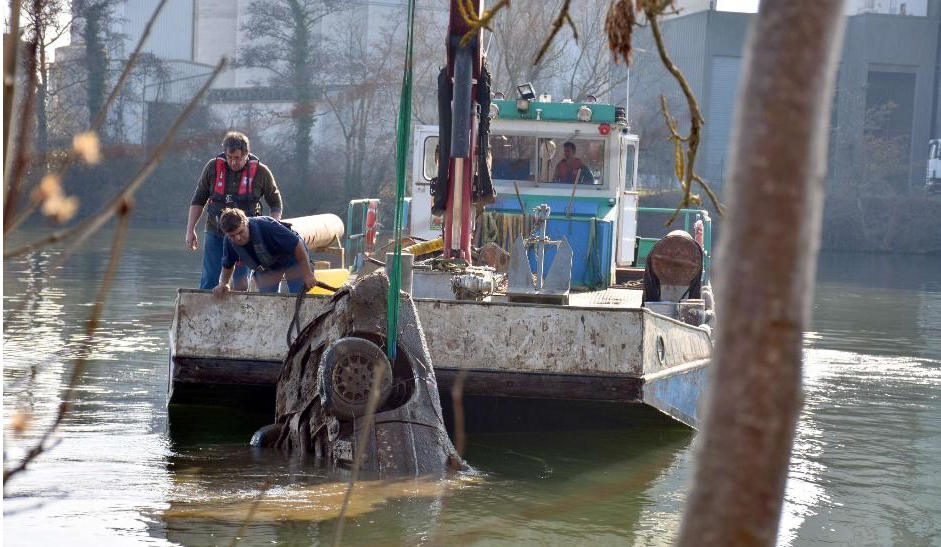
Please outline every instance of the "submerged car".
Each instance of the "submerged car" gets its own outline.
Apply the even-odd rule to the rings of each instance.
[[[321,310],[300,332],[288,351],[277,385],[276,404],[276,423],[256,431],[252,444],[308,454],[337,466],[352,466],[359,442],[363,441],[360,469],[383,476],[423,475],[437,473],[460,466],[460,458],[446,433],[434,370],[415,307],[409,294],[401,293],[396,356],[391,362],[387,357],[387,299],[389,281],[384,272],[379,271],[338,289]],[[375,398],[375,413],[372,421],[366,419],[371,396]]]

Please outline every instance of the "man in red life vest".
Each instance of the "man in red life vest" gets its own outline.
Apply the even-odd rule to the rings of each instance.
[[[258,161],[257,157],[251,154],[249,139],[242,132],[232,131],[226,134],[222,143],[223,152],[205,165],[199,178],[189,211],[185,237],[186,245],[192,250],[197,250],[198,242],[195,227],[205,208],[207,215],[200,289],[211,289],[217,286],[221,270],[224,233],[219,229],[218,218],[223,208],[234,207],[240,209],[250,218],[261,214],[261,201],[263,197],[268,207],[270,216],[279,221],[282,214],[282,200],[274,178],[269,168]],[[234,288],[241,290],[247,289],[248,267],[239,266],[234,270]]]
[[[563,146],[563,159],[559,161],[555,168],[555,181],[572,184],[577,180],[579,184],[594,184],[594,177],[589,168],[583,163],[581,159],[575,156],[576,146],[572,141],[566,141]]]

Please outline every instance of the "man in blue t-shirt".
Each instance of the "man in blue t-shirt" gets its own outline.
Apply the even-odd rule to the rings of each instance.
[[[259,292],[277,293],[282,278],[286,278],[291,294],[312,288],[317,283],[307,255],[306,246],[297,233],[277,220],[270,217],[261,216],[248,218],[241,209],[230,208],[222,211],[219,217],[219,227],[225,234],[222,257],[222,272],[219,283],[213,290],[214,295],[220,297],[230,290],[230,282],[236,262],[240,260],[245,266],[254,271]]]

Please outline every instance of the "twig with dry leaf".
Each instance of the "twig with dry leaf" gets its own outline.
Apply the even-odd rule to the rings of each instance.
[[[100,284],[98,293],[86,325],[86,335],[81,343],[70,377],[69,383],[52,424],[44,431],[34,446],[29,449],[22,459],[9,469],[4,469],[3,482],[23,471],[35,458],[48,449],[51,436],[56,431],[67,414],[75,397],[76,389],[94,345],[98,323],[113,281],[124,243],[135,191],[156,167],[178,131],[205,94],[227,62],[223,57],[208,79],[175,121],[160,144],[151,155],[147,163],[128,185],[118,195],[113,202],[75,228],[59,231],[49,237],[4,255],[4,259],[26,253],[48,244],[66,239],[73,235],[78,234],[69,252],[97,230],[114,215],[119,219],[107,269]]]
[[[633,27],[637,24],[634,5],[632,0],[618,0],[611,5],[605,19],[605,31],[608,37],[608,47],[612,54],[615,64],[619,64],[619,56],[628,67],[632,64],[633,58],[632,39]]]
[[[59,223],[64,223],[73,217],[78,207],[78,199],[74,197],[64,198],[48,204],[42,199],[46,196],[62,196],[61,185],[70,166],[76,159],[80,159],[88,165],[97,165],[101,160],[98,132],[106,117],[107,113],[123,88],[126,81],[140,56],[143,46],[150,34],[154,23],[168,0],[161,0],[148,21],[135,48],[124,67],[115,86],[95,117],[87,131],[74,136],[71,151],[61,154],[52,154],[63,158],[56,168],[47,173],[40,182],[40,186],[31,193],[31,202],[25,209],[14,215],[18,194],[19,182],[25,172],[25,167],[14,176],[6,195],[4,214],[4,235],[8,234],[33,214],[37,207],[42,207],[44,214]],[[25,160],[29,155],[24,147],[19,146],[16,156]],[[35,88],[35,75],[29,89]],[[31,67],[29,72],[35,74],[35,67]],[[58,186],[58,192],[52,190],[52,186]],[[23,144],[29,141],[20,139]],[[25,117],[20,126],[25,123]]]
[[[187,105],[175,121],[160,144],[151,155],[148,161],[122,191],[107,205],[94,215],[83,221],[76,226],[57,231],[41,239],[9,251],[4,252],[3,258],[6,259],[24,254],[50,244],[75,239],[72,248],[80,244],[107,222],[110,218],[127,199],[132,197],[136,190],[156,168],[166,151],[172,143],[172,139],[209,88],[226,64],[224,57],[217,65],[206,81],[194,97]]]
[[[461,39],[460,45],[463,47],[468,45],[478,31],[484,28],[493,32],[490,23],[495,15],[502,9],[510,5],[510,0],[498,0],[491,9],[485,10],[479,17],[475,12],[472,0],[466,0],[458,2],[459,13],[470,28]]]
[[[684,137],[679,134],[676,119],[671,116],[667,104],[665,95],[661,94],[660,99],[662,112],[667,126],[670,132],[670,138],[674,144],[674,162],[675,174],[684,189],[684,200],[666,223],[670,225],[681,208],[687,205],[699,206],[703,202],[697,194],[691,194],[691,184],[690,177],[701,185],[721,215],[722,210],[717,197],[705,181],[689,167],[695,161],[696,153],[693,144],[690,144],[690,157],[687,158],[689,163],[684,160],[682,142],[690,142],[690,137]],[[695,148],[698,148],[698,138],[695,142]]]
[[[72,368],[68,386],[60,402],[55,417],[36,442],[16,465],[3,471],[3,482],[25,470],[28,464],[50,447],[50,438],[60,425],[69,411],[74,400],[79,380],[83,374],[94,345],[95,335],[108,293],[119,263],[129,219],[131,204],[127,202],[118,213],[119,221],[112,247],[107,268],[99,286],[99,290],[85,328],[85,336],[79,344],[76,360]]]
[[[692,181],[696,182],[704,189],[721,216],[722,208],[713,192],[705,181],[695,173],[695,164],[701,137],[702,127],[705,121],[696,98],[686,78],[672,60],[666,50],[658,20],[668,8],[672,9],[672,0],[639,0],[638,7],[642,9],[649,24],[663,65],[678,82],[686,99],[690,114],[690,131],[687,137],[680,136],[676,129],[676,124],[667,110],[665,97],[661,96],[661,104],[671,132],[671,137],[676,147],[682,147],[682,142],[686,142],[685,165],[681,154],[677,155],[676,173],[684,191],[683,198],[665,224],[670,225],[682,209],[702,201],[692,194]]]

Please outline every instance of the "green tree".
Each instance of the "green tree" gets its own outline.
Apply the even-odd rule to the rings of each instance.
[[[264,76],[268,76],[268,85],[290,88],[293,101],[291,116],[293,127],[293,157],[290,164],[294,171],[289,170],[288,176],[301,177],[309,172],[312,141],[311,133],[315,117],[315,103],[322,88],[319,77],[322,61],[316,54],[321,48],[322,37],[317,32],[322,21],[326,16],[341,9],[337,4],[315,0],[255,0],[250,4],[251,20],[242,27],[252,44],[239,50],[238,59],[239,66],[259,69]]]
[[[87,95],[86,104],[88,112],[88,119],[89,125],[101,110],[107,95],[108,75],[108,64],[107,45],[110,33],[110,23],[113,19],[114,6],[117,0],[74,0],[73,5],[73,13],[75,18],[81,21],[80,32],[81,38],[85,45],[84,63],[87,76],[86,85]]]
[[[401,74],[402,56],[400,25],[394,23],[368,33],[361,27],[362,23],[355,11],[341,17],[334,27],[338,29],[327,42],[325,49],[327,60],[324,73],[333,84],[324,97],[343,138],[342,149],[338,151],[343,160],[343,200],[379,195],[382,186],[390,181],[393,175],[394,133]]]
[[[48,121],[50,105],[49,80],[50,48],[54,42],[62,37],[69,29],[70,25],[63,20],[63,16],[67,11],[68,6],[65,0],[35,0],[26,4],[23,11],[27,40],[36,44],[36,57],[35,62],[37,70],[36,95],[36,149],[41,154],[45,154],[49,148],[48,142],[49,138]]]

